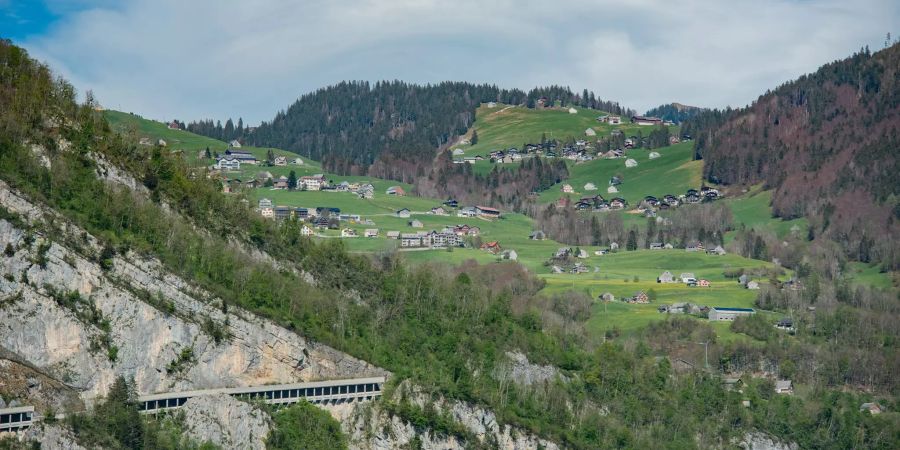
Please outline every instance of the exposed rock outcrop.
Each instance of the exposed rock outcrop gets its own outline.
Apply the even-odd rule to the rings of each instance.
[[[16,435],[20,442],[35,442],[40,444],[39,448],[42,450],[86,450],[86,448],[79,444],[70,430],[59,425],[47,424],[39,424],[23,432]]]
[[[185,432],[196,442],[210,442],[224,449],[261,450],[266,449],[265,442],[270,430],[270,419],[267,413],[245,402],[240,401],[226,394],[219,394],[192,398],[183,406]]]
[[[799,446],[795,443],[786,443],[768,434],[754,431],[747,433],[738,445],[741,448],[747,450],[798,450]]]
[[[0,344],[60,381],[81,391],[82,398],[89,403],[106,392],[118,374],[134,378],[138,392],[142,393],[304,381],[326,378],[345,378],[387,374],[383,370],[324,345],[317,344],[254,315],[234,310],[224,313],[218,298],[165,271],[160,262],[132,254],[115,256],[110,267],[103,268],[96,260],[102,249],[95,238],[52,212],[35,206],[0,182],[0,205],[20,217],[25,224],[0,219],[0,242],[8,242],[14,250],[10,256],[0,256],[0,310]],[[217,342],[209,327],[222,329],[224,337]],[[51,237],[45,231],[50,223],[55,231]],[[191,358],[180,358],[187,347]],[[67,294],[71,292],[79,293],[74,301]]]

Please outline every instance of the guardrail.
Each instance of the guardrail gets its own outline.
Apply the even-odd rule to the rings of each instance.
[[[226,388],[155,394],[138,397],[139,411],[152,414],[180,408],[191,398],[204,395],[225,394],[248,400],[260,400],[270,404],[289,404],[304,400],[317,404],[332,404],[371,400],[381,395],[385,377],[381,377],[350,379],[250,387]]]

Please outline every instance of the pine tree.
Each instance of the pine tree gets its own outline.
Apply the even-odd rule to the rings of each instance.
[[[470,141],[473,146],[477,144],[478,142],[478,135],[477,130],[473,130],[473,133]]]
[[[296,174],[294,170],[291,170],[288,176],[288,187],[291,191],[292,190],[296,189],[297,185],[297,178]]]

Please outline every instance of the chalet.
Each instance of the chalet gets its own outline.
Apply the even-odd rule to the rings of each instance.
[[[386,237],[389,239],[399,239],[400,237],[400,232],[398,231],[389,231],[386,233]]]
[[[371,238],[377,237],[379,232],[378,229],[365,229],[364,232],[364,237]]]
[[[636,160],[631,158],[630,158],[626,160],[625,164],[626,168],[630,168],[637,167],[638,164]]]
[[[587,128],[584,133],[587,136],[592,137],[597,135],[596,131],[592,128]]]
[[[574,188],[569,184],[564,184],[561,189],[562,189],[562,192],[567,193],[574,193]]]
[[[462,208],[458,210],[457,215],[459,217],[474,217],[478,216],[478,212],[476,208],[474,207],[468,206]]]
[[[577,263],[572,266],[571,272],[576,274],[581,273],[588,273],[589,271],[588,267],[580,263]]]
[[[582,200],[578,201],[575,205],[576,210],[589,210],[593,208],[593,202],[590,202]]]
[[[624,209],[627,205],[627,203],[624,198],[616,197],[610,200],[610,208],[613,209]]]
[[[664,271],[657,279],[658,284],[659,283],[674,283],[675,281],[673,274],[669,271]]]
[[[589,255],[587,251],[583,249],[578,249],[575,256],[578,258],[583,259],[585,259],[589,257]]]
[[[409,220],[408,224],[410,227],[417,228],[423,228],[424,226],[424,224],[420,221],[416,219],[414,219],[410,221]]]
[[[662,119],[654,117],[636,116],[632,116],[631,121],[634,124],[644,126],[651,126],[658,125],[662,124]]]
[[[396,211],[395,215],[400,218],[409,218],[411,214],[410,210],[407,208],[403,208],[397,211]]]
[[[353,238],[358,237],[357,231],[351,228],[343,228],[341,231],[341,237],[348,238]]]
[[[448,199],[447,201],[443,202],[443,205],[452,208],[458,208],[458,201],[454,199]]]
[[[274,216],[274,207],[270,206],[268,207],[263,207],[259,209],[261,216],[265,218],[273,218]]]
[[[503,259],[511,260],[512,261],[516,261],[517,259],[517,252],[514,250],[504,250],[501,255]]]
[[[650,301],[648,295],[643,291],[639,291],[633,296],[629,302],[630,303],[634,303],[645,304],[650,303]]]
[[[398,186],[391,186],[386,190],[386,194],[388,195],[401,196],[405,196],[405,191],[402,187]]]
[[[678,202],[678,198],[673,195],[669,194],[668,194],[664,196],[663,197],[663,202],[664,202],[671,206],[678,206],[679,200]]]
[[[300,179],[298,184],[301,189],[308,191],[320,191],[328,184],[323,174],[316,174],[311,176],[302,176]]]
[[[606,293],[601,294],[599,298],[603,301],[608,302],[616,300],[613,294],[609,292],[604,292]]]
[[[688,252],[697,252],[703,250],[703,248],[702,243],[696,242],[688,242],[690,243],[686,244],[685,249]]]
[[[755,281],[750,281],[746,283],[746,288],[752,290],[756,290],[760,289],[760,287],[759,282]]]
[[[258,207],[261,208],[271,208],[274,206],[273,201],[267,198],[263,198],[258,201]]]
[[[299,219],[304,220],[308,219],[310,216],[310,210],[307,208],[302,207],[298,207],[294,209],[294,213],[295,217]]]
[[[214,167],[219,170],[228,171],[236,171],[240,170],[240,161],[237,159],[229,156],[225,156],[218,159]]]
[[[654,242],[649,244],[649,249],[652,250],[662,250],[663,248],[663,244],[659,242]]]
[[[173,122],[168,123],[167,127],[170,129],[181,129],[181,128],[180,124],[176,121],[171,121]]]
[[[232,148],[241,148],[242,145],[241,144],[238,140],[234,139],[236,140],[232,140],[229,142],[229,146]]]
[[[546,238],[546,233],[541,230],[537,230],[532,232],[529,236],[530,241],[531,240],[545,240]]]
[[[619,192],[616,186],[612,185],[610,185],[609,187],[608,185],[607,192],[610,193],[617,193]]]
[[[609,247],[611,251],[617,251],[619,248],[619,244],[616,242],[611,242]]]
[[[464,154],[464,150],[460,149],[461,148],[457,148],[452,150],[452,155],[455,156],[460,156]]]
[[[740,308],[718,307],[712,307],[708,313],[708,319],[714,321],[732,321],[741,316],[749,316],[755,314],[755,310],[751,308]]]
[[[502,251],[502,247],[500,245],[496,240],[491,242],[483,243],[480,247],[480,249],[488,252],[492,254],[498,254]]]
[[[588,182],[583,187],[585,191],[593,191],[597,190],[597,186],[594,183]]]
[[[275,206],[273,213],[273,217],[277,220],[283,220],[287,219],[291,217],[291,213],[292,211],[290,207],[286,206]]]
[[[437,206],[439,207],[435,207],[430,210],[430,214],[435,215],[445,216],[449,214],[447,212],[443,207]]]
[[[566,258],[567,257],[572,253],[572,249],[568,247],[562,247],[564,248],[559,248],[556,252],[554,257],[558,259]]]
[[[726,254],[726,252],[722,246],[718,244],[715,248],[707,250],[707,254],[720,256]]]
[[[484,218],[500,218],[501,214],[500,210],[493,208],[482,206],[476,206],[476,210],[478,215]]]
[[[661,156],[660,153],[659,153],[655,151],[651,151],[648,156],[649,159],[656,159],[660,157]]]
[[[250,152],[246,151],[239,151],[230,149],[225,152],[226,156],[231,156],[241,161],[242,164],[257,164],[257,160],[255,156]]]
[[[288,178],[284,176],[280,176],[274,183],[273,188],[279,190],[285,190],[289,188]]]
[[[313,228],[305,224],[301,227],[301,236],[308,237],[314,236],[314,232]]]
[[[700,279],[699,281],[698,279],[697,285],[700,287],[711,287],[711,283],[709,280],[705,279]]]
[[[314,224],[317,229],[328,229],[333,227],[332,222],[327,216],[320,216],[315,220]]]
[[[793,386],[791,380],[776,380],[775,387],[775,393],[779,394],[783,394],[790,395],[793,393]]]
[[[696,283],[696,278],[694,274],[695,273],[686,272],[680,274],[679,279],[684,283],[688,283],[692,282]]]
[[[274,158],[273,164],[276,166],[287,166],[287,158],[284,156],[278,156]]]

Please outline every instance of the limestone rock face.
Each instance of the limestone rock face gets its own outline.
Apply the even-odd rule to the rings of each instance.
[[[520,352],[507,352],[508,363],[502,365],[496,370],[495,377],[504,380],[509,380],[521,385],[528,385],[553,381],[559,377],[564,380],[556,367],[540,365],[529,362],[526,355]]]
[[[243,402],[225,394],[195,397],[186,402],[182,409],[185,418],[184,425],[186,434],[197,443],[210,442],[224,449],[261,450],[266,449],[265,442],[270,430],[270,419],[267,413],[247,403]]]
[[[798,450],[799,448],[796,443],[785,443],[774,437],[762,432],[750,432],[745,435],[743,440],[737,445],[741,448],[748,450]]]
[[[251,314],[232,308],[224,314],[220,299],[166,271],[158,261],[132,254],[115,256],[106,271],[96,262],[102,248],[92,236],[52,212],[30,204],[0,181],[0,205],[19,216],[25,225],[0,219],[0,242],[8,242],[13,250],[12,256],[0,256],[0,346],[60,381],[80,391],[82,399],[89,405],[98,397],[104,395],[118,375],[134,378],[138,394],[212,388],[384,375],[385,371],[324,345],[318,344]],[[191,348],[192,358],[171,371],[173,363],[185,348]],[[225,331],[225,338],[217,342],[208,331],[211,324]],[[77,292],[78,308],[59,298]],[[50,223],[55,230],[50,236],[45,230]],[[110,345],[97,345],[108,337]]]
[[[30,428],[24,432],[17,435],[18,439],[22,442],[35,442],[39,443],[42,450],[87,450],[78,443],[72,432],[65,428],[57,425],[45,424],[41,424]]]

